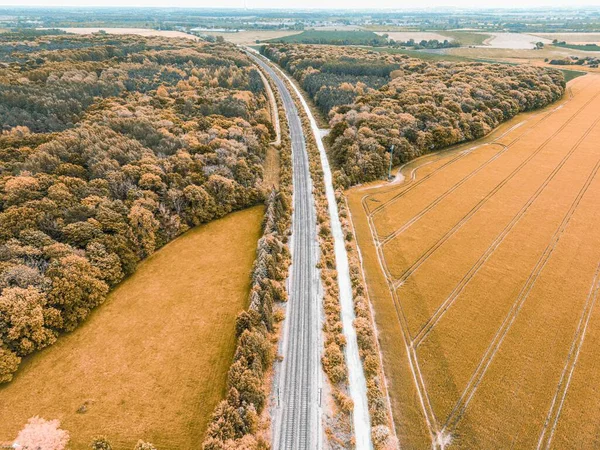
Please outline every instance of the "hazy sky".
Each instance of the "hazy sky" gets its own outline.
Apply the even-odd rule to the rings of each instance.
[[[469,7],[529,7],[552,6],[558,7],[565,6],[589,6],[600,5],[600,0],[576,0],[568,2],[561,0],[424,0],[416,1],[386,0],[0,0],[0,6],[120,6],[124,7],[135,6],[158,7],[206,7],[243,8],[245,4],[248,8],[310,8],[361,9],[392,8],[396,9],[444,6]]]

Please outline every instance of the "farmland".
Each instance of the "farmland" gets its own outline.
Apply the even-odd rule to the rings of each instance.
[[[222,36],[224,40],[238,45],[254,45],[258,41],[262,41],[281,38],[300,33],[300,31],[290,30],[244,30],[246,31],[226,32],[220,32],[206,31],[206,34],[213,36]]]
[[[30,416],[39,415],[47,419],[58,418],[71,435],[70,449],[88,449],[92,437],[103,434],[107,436],[116,450],[131,449],[139,438],[151,441],[160,449],[193,449],[201,442],[210,414],[224,394],[227,371],[232,360],[235,346],[234,324],[236,316],[247,304],[251,272],[264,209],[259,206],[229,215],[224,218],[196,228],[170,243],[140,264],[137,272],[119,285],[81,327],[60,339],[54,346],[26,358],[21,369],[12,382],[0,388],[0,442],[12,440]]]
[[[356,31],[352,30],[348,31],[320,30],[308,30],[298,34],[294,34],[269,40],[269,42],[288,43],[317,44],[344,45],[366,45],[383,46],[387,45],[387,39],[371,31]]]
[[[398,435],[404,448],[425,448],[434,440],[452,443],[452,448],[593,448],[598,446],[600,403],[596,390],[600,379],[596,360],[600,344],[600,312],[595,306],[600,287],[600,212],[597,207],[600,194],[600,156],[597,145],[600,134],[600,77],[592,74],[572,80],[564,100],[539,112],[520,114],[480,141],[416,159],[402,168],[404,182],[356,187],[347,192],[379,333]]]

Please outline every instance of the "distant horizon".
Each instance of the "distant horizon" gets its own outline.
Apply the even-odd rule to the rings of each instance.
[[[368,7],[360,6],[365,3],[361,0],[306,0],[302,2],[295,2],[285,7],[277,6],[275,0],[222,0],[219,6],[197,4],[194,0],[177,0],[168,4],[161,0],[134,0],[126,1],[110,0],[104,1],[96,0],[83,4],[76,0],[21,0],[19,4],[11,3],[15,0],[7,2],[0,0],[0,8],[20,8],[24,9],[37,8],[64,8],[85,9],[89,8],[102,9],[123,9],[127,8],[146,9],[176,9],[217,10],[278,11],[330,11],[334,12],[349,11],[359,11],[364,12],[375,11],[397,11],[401,12],[428,11],[438,8],[464,10],[512,10],[521,11],[547,9],[558,10],[576,10],[582,8],[600,9],[597,0],[584,0],[580,3],[566,6],[562,0],[530,0],[526,6],[522,1],[514,0],[492,0],[483,5],[478,0],[465,0],[457,2],[456,0],[427,0],[419,7],[399,7],[396,0],[373,0]],[[327,2],[327,6],[322,5]]]

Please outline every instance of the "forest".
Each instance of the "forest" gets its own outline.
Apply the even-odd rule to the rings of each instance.
[[[109,290],[136,269],[137,263],[189,228],[264,201],[269,190],[262,185],[262,162],[273,131],[261,77],[247,57],[231,45],[162,38],[54,35],[50,41],[45,33],[22,35],[10,34],[0,36],[0,383],[10,381],[24,356],[53,344],[61,333],[74,330],[106,297]]]
[[[334,177],[337,184],[344,187],[383,178],[387,175],[390,162],[390,150],[393,145],[393,164],[400,164],[432,151],[484,136],[501,123],[521,112],[543,107],[562,97],[565,89],[564,76],[560,71],[536,67],[468,62],[426,61],[399,54],[385,54],[365,49],[348,47],[324,47],[280,44],[263,46],[261,52],[290,72],[300,83],[323,114],[328,117],[331,129],[328,136],[331,161],[335,168]]]

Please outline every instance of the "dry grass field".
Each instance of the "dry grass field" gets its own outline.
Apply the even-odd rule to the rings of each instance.
[[[600,76],[589,74],[571,81],[565,99],[545,110],[517,116],[483,140],[415,160],[403,168],[404,182],[357,187],[347,192],[363,260],[370,297],[375,311],[398,435],[404,448],[427,448],[433,441],[451,443],[450,448],[476,449],[519,448],[600,448],[600,370],[597,356],[600,352],[600,309],[595,307],[600,285]]]
[[[164,247],[141,264],[136,273],[120,284],[80,328],[62,338],[53,346],[27,359],[12,382],[0,388],[0,441],[11,442],[30,416],[39,415],[47,419],[60,419],[63,427],[71,433],[71,450],[87,449],[94,435],[107,435],[115,450],[131,450],[139,438],[153,442],[160,450],[198,449],[211,413],[222,396],[235,346],[234,324],[237,313],[247,305],[251,271],[261,227],[263,207],[254,207],[194,229]],[[82,405],[86,405],[87,412],[77,413]]]

